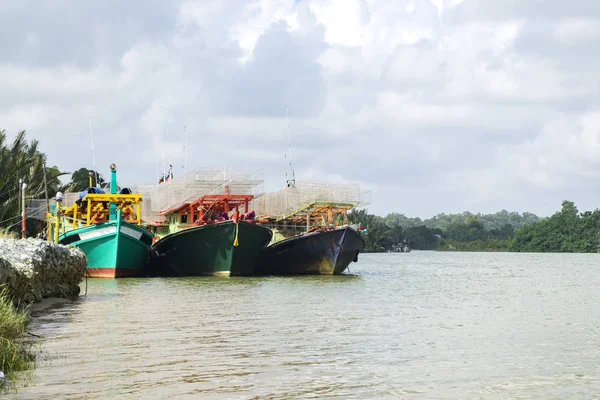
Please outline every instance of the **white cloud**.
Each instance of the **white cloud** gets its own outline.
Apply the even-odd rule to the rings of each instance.
[[[123,9],[113,0],[96,7],[83,2],[76,7],[58,6],[51,11],[30,1],[4,0],[0,6],[0,21],[8,32],[25,32],[12,40],[0,38],[3,58],[0,62],[0,126],[12,133],[25,128],[57,164],[67,171],[90,165],[88,117],[93,119],[98,166],[118,162],[122,180],[154,182],[157,161],[170,158],[178,172],[183,161],[184,126],[188,126],[189,167],[238,166],[265,170],[266,188],[279,188],[283,178],[287,140],[285,110],[289,107],[296,176],[360,182],[373,191],[371,210],[382,213],[396,210],[401,197],[403,213],[425,217],[438,212],[485,211],[507,208],[546,214],[558,208],[564,197],[592,207],[599,190],[577,191],[600,174],[599,59],[592,50],[599,37],[600,2],[548,0],[543,9],[522,1],[444,0],[300,0],[221,0],[133,3]],[[79,151],[65,160],[63,143],[78,143]]]
[[[556,35],[559,40],[568,44],[581,41],[594,40],[598,40],[600,37],[600,19],[580,18],[570,18],[558,23],[556,30]]]

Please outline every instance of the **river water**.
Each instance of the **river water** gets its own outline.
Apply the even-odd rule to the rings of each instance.
[[[29,386],[2,397],[10,399],[155,399],[219,398],[230,399],[286,398],[495,399],[600,399],[600,255],[414,252],[406,254],[362,254],[348,276],[265,278],[212,278],[89,280],[87,296],[39,311],[29,330],[44,337],[38,340],[44,355]]]

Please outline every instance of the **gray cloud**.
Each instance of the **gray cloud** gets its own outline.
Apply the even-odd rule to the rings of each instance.
[[[570,17],[587,17],[600,14],[600,3],[588,0],[572,0],[567,3],[561,0],[531,0],[527,1],[515,0],[492,1],[486,0],[467,0],[445,13],[444,20],[453,23],[462,23],[470,21],[518,19],[549,19],[558,20]]]
[[[320,66],[316,61],[317,56],[324,47],[322,34],[319,28],[307,35],[288,32],[286,23],[280,23],[273,26],[259,38],[251,58],[245,66],[238,71],[228,88],[228,104],[224,104],[234,115],[285,116],[285,106],[292,107],[296,117],[310,117],[319,114],[324,104],[325,86]]]
[[[591,51],[599,36],[600,5],[590,0],[529,2],[467,0],[440,13],[430,0],[386,2],[311,0],[271,0],[258,3],[245,1],[107,2],[100,4],[4,0],[0,6],[0,21],[10,34],[1,36],[0,85],[0,126],[12,133],[26,128],[55,162],[68,171],[92,164],[88,117],[93,119],[98,168],[117,162],[124,183],[154,182],[157,164],[163,157],[174,164],[177,177],[183,170],[184,124],[188,127],[188,167],[240,167],[264,170],[267,190],[280,189],[284,179],[287,138],[285,111],[289,106],[294,162],[298,177],[354,181],[373,191],[371,210],[382,214],[396,210],[424,217],[440,212],[493,211],[503,208],[547,214],[557,209],[563,197],[576,201],[581,209],[592,208],[599,193],[590,183],[599,175],[599,58]],[[65,158],[66,145],[76,145],[77,151]]]
[[[3,61],[19,65],[54,66],[72,65],[85,68],[91,68],[100,64],[114,64],[118,62],[122,54],[138,41],[160,41],[175,28],[179,1],[148,0],[143,2],[124,2],[116,0],[97,2],[46,1],[42,2],[32,0],[14,1],[10,0],[0,3],[0,24],[6,34],[0,35],[0,47],[3,51]]]

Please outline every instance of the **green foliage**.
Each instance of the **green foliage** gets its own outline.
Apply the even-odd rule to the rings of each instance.
[[[368,213],[368,209],[360,209],[362,210],[353,209],[348,215],[348,221],[353,224],[360,224],[362,227],[367,229],[367,232],[365,252],[378,252],[385,251],[387,247],[391,247],[390,242],[390,228],[384,223],[383,218]]]
[[[526,226],[516,231],[514,240],[509,250],[520,252],[600,252],[600,210],[588,211],[580,214],[572,201],[563,201],[561,211],[554,214],[550,217],[541,220],[536,223]]]
[[[0,370],[8,374],[12,372],[24,370],[29,366],[30,356],[19,341],[19,337],[24,333],[27,316],[26,312],[15,308],[5,288],[0,288]]]
[[[477,240],[465,242],[459,242],[455,240],[445,239],[440,241],[438,248],[438,250],[465,251],[479,251],[477,252],[486,251],[508,251],[512,244],[512,239],[499,239]]]
[[[92,186],[96,187],[100,187],[105,184],[105,180],[103,179],[102,175],[93,170],[90,170],[86,168],[81,168],[74,172],[71,177],[71,181],[63,188],[64,191],[75,192],[80,192],[85,190],[90,187],[89,181],[90,177],[89,174],[92,173]]]
[[[423,221],[419,218],[410,218],[403,214],[395,213],[391,213],[384,217],[384,221],[388,227],[400,226],[406,228],[410,228],[418,226],[424,225]]]
[[[4,130],[0,130],[0,227],[9,228],[13,230],[19,230],[17,225],[19,213],[18,207],[19,203],[19,179],[23,179],[27,184],[26,194],[28,198],[44,198],[44,165],[46,161],[46,155],[38,150],[38,141],[34,140],[27,142],[25,131],[19,132],[11,144],[7,144],[7,137]],[[56,167],[46,167],[46,173],[49,198],[54,196],[61,184],[59,177],[65,174]]]
[[[533,224],[540,220],[537,216],[531,213],[525,213],[521,214],[504,210],[494,214],[476,214],[469,212],[465,212],[458,214],[439,214],[429,219],[411,218],[399,213],[391,213],[383,218],[372,215],[366,210],[354,210],[349,214],[349,220],[355,223],[360,223],[368,229],[366,251],[373,252],[390,250],[393,246],[401,243],[406,239],[412,249],[427,250],[439,249],[444,250],[489,251],[499,250],[505,251],[511,248],[516,229]]]
[[[405,229],[405,237],[408,241],[410,247],[415,249],[426,250],[431,250],[435,249],[438,245],[439,239],[438,235],[442,234],[441,230],[436,230],[428,228],[424,224],[419,226],[412,227]]]
[[[491,214],[474,214],[468,211],[458,214],[439,214],[429,219],[424,220],[423,224],[431,228],[436,228],[445,231],[453,224],[457,224],[466,223],[468,218],[475,217],[478,219],[486,230],[497,230],[507,225],[509,225],[516,229],[529,224],[537,222],[540,219],[534,214],[527,212],[520,214],[516,212],[510,212],[504,210]]]

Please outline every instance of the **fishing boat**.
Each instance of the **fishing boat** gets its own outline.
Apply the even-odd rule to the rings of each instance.
[[[408,244],[406,240],[406,238],[403,243],[395,245],[392,246],[391,252],[398,252],[407,253],[411,251],[411,249]]]
[[[84,252],[87,258],[87,273],[89,277],[104,278],[114,278],[142,276],[145,262],[148,260],[152,239],[151,233],[141,227],[140,209],[141,195],[132,193],[125,188],[117,192],[116,166],[112,163],[109,194],[100,188],[90,187],[79,195],[78,199],[69,207],[61,207],[62,196],[57,196],[57,205],[48,216],[48,240],[61,244],[76,246]]]
[[[359,253],[364,249],[365,243],[361,233],[352,227],[348,226],[337,227],[331,226],[313,227],[309,232],[274,243],[267,247],[260,262],[260,273],[271,275],[334,275],[343,274],[352,262],[357,262]]]
[[[229,187],[225,185],[225,194],[204,195],[193,201],[180,204],[158,213],[166,218],[161,226],[154,227],[158,233],[167,226],[170,232],[155,243],[152,249],[155,258],[153,275],[169,274],[179,276],[245,276],[254,275],[260,256],[272,238],[272,231],[255,220],[254,212],[249,212],[249,203],[254,196],[242,194],[229,194]],[[243,205],[245,214],[239,212]]]
[[[285,156],[288,162],[285,187],[281,193],[287,205],[289,199],[292,206],[284,215],[278,215],[274,218],[266,218],[275,233],[273,240],[263,253],[257,269],[257,274],[266,275],[335,275],[344,273],[352,261],[357,263],[359,253],[365,248],[365,242],[361,235],[367,232],[357,227],[348,226],[348,211],[357,206],[359,202],[334,200],[327,193],[321,200],[322,192],[306,196],[301,194],[296,183],[295,174],[292,164],[290,127],[288,113],[288,149]],[[343,225],[339,225],[340,221],[333,221],[343,214]],[[302,228],[305,223],[306,229]]]

